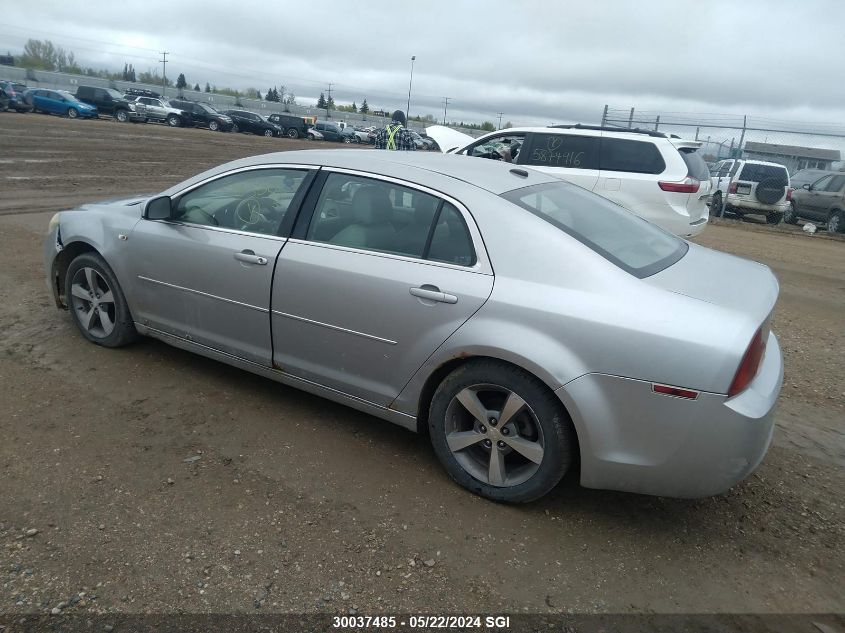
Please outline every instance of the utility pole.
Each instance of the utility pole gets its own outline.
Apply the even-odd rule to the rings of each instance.
[[[608,106],[607,103],[604,107],[601,122],[601,127],[605,127],[607,119],[608,110]]]
[[[628,124],[628,128],[631,129],[633,125],[633,121],[634,113],[635,110],[633,106],[630,111],[629,119]]]
[[[162,56],[162,60],[159,60],[163,65],[162,90],[162,96],[164,96],[166,91],[166,70],[167,56],[170,52],[165,51],[161,52]]]
[[[444,111],[443,124],[445,127],[446,123],[446,115],[448,103],[450,99],[450,97],[443,97],[444,103]]]
[[[747,115],[743,115],[743,125],[739,143],[738,147],[739,155],[738,157],[741,157],[742,153],[743,144],[746,131],[747,123]]]
[[[656,117],[654,129],[655,132],[658,131],[659,124],[660,120],[660,115],[657,115]]]
[[[331,96],[332,86],[334,85],[331,81],[328,85],[327,94],[328,92],[328,94],[326,102],[326,114],[327,118],[331,118],[330,112],[329,110],[329,106],[331,102]]]
[[[411,56],[410,60],[411,62],[410,73],[409,88],[407,104],[406,109],[406,124],[410,119],[410,108],[411,92],[413,76],[414,63],[416,58],[415,56]]]
[[[501,130],[501,119],[502,121],[503,112],[499,112],[498,115],[498,127],[497,129]]]

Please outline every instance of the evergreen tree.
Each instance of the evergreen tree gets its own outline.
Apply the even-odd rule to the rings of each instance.
[[[328,109],[334,109],[335,107],[335,103],[333,97],[329,96],[328,100],[326,102],[326,106],[324,106]]]
[[[319,109],[326,109],[328,106],[327,102],[323,93],[321,92],[317,102],[316,107]]]
[[[199,92],[201,91],[200,85],[197,83],[196,83],[193,89],[194,91]]]
[[[136,82],[136,73],[133,65],[131,64],[129,65],[128,80],[132,82]]]
[[[128,63],[125,63],[122,75],[122,79],[125,81],[128,81],[129,72],[128,69]]]
[[[350,108],[351,112],[356,113],[358,112],[358,110],[355,102],[353,100],[353,102]]]
[[[209,83],[207,82],[205,86],[204,92],[206,93],[210,93],[211,91],[211,87]]]
[[[260,100],[262,99],[262,94],[261,96],[260,90],[256,89],[255,99]]]
[[[360,107],[359,112],[363,114],[367,114],[369,111],[369,107],[366,98],[365,98],[362,103]]]
[[[183,73],[180,73],[177,79],[176,86],[177,89],[183,89],[188,86],[187,85],[186,79]]]

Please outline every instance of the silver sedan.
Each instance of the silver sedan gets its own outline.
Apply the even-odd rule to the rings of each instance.
[[[778,294],[777,280],[765,266],[690,244],[659,229],[601,197],[548,175],[502,163],[423,153],[319,150],[269,154],[221,165],[154,196],[87,205],[52,217],[44,250],[48,284],[59,307],[67,309],[84,337],[95,344],[117,348],[145,335],[350,406],[415,431],[426,431],[447,474],[467,489],[496,501],[526,502],[548,493],[570,469],[584,486],[680,497],[719,494],[747,476],[763,460],[773,433],[772,413],[782,382],[782,356],[768,323]]]

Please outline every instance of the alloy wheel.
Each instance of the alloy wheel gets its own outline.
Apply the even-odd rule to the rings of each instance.
[[[115,299],[112,291],[104,277],[93,268],[89,267],[83,267],[78,270],[73,277],[70,290],[71,306],[76,313],[80,324],[93,338],[107,338],[115,328],[116,312]]]
[[[478,384],[464,388],[453,397],[446,410],[446,442],[454,458],[469,475],[486,484],[498,487],[510,487],[524,483],[536,473],[542,463],[545,450],[545,443],[542,428],[536,414],[519,395],[504,387],[491,384]]]
[[[841,218],[839,212],[834,212],[828,220],[827,229],[828,233],[838,233],[841,229]]]

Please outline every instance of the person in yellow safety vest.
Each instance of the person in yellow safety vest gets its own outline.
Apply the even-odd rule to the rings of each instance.
[[[393,112],[391,124],[390,124],[378,132],[374,140],[374,147],[378,149],[416,151],[416,145],[413,137],[411,133],[405,126],[406,120],[405,115],[400,109]]]

